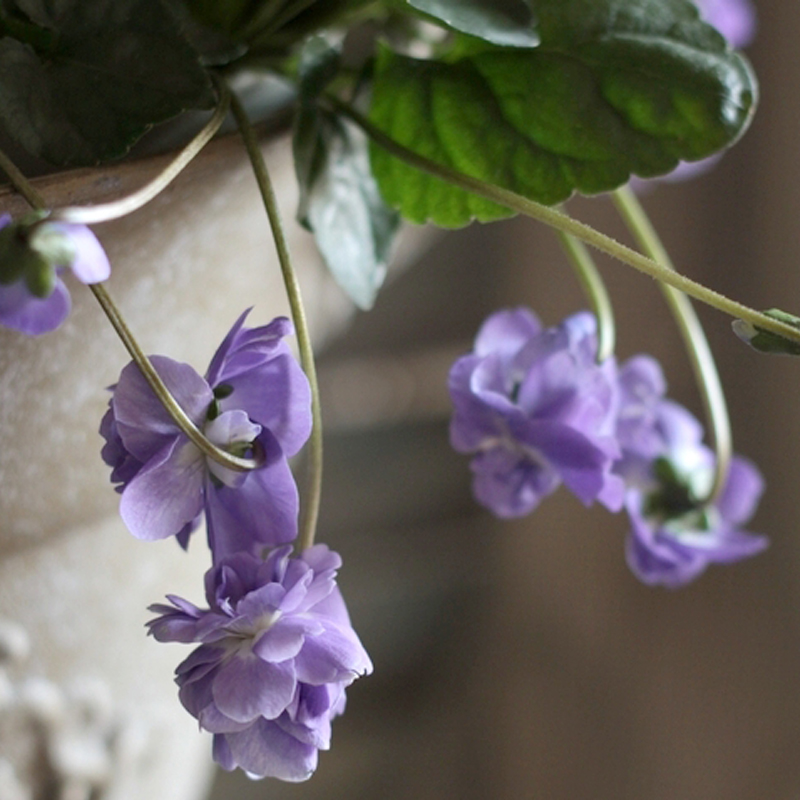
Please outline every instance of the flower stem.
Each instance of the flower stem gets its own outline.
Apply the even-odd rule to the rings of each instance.
[[[28,180],[18,168],[4,152],[0,149],[0,168],[5,172],[14,188],[28,203],[32,208],[41,210],[46,208],[46,203],[44,198]]]
[[[258,459],[243,459],[230,454],[218,447],[203,435],[172,395],[140,347],[119,310],[102,284],[98,283],[89,286],[115,330],[154,393],[183,433],[208,457],[225,467],[238,471],[247,471],[257,468],[262,462]],[[46,201],[5,154],[0,151],[0,166],[7,173],[13,184],[33,208],[43,210],[47,208]]]
[[[642,272],[732,316],[794,342],[800,342],[800,330],[729,298],[677,272],[666,267],[585,224],[549,207],[518,194],[457,171],[422,156],[397,142],[388,136],[357,110],[334,95],[326,94],[325,98],[341,113],[357,124],[376,144],[403,161],[440,179],[520,213],[538,220],[568,234]]]
[[[230,94],[225,84],[220,84],[220,100],[211,118],[203,128],[166,168],[151,182],[128,196],[112,202],[91,206],[62,207],[53,211],[49,219],[68,223],[89,225],[117,219],[138,210],[149,202],[170,185],[173,181],[213,137],[220,127],[226,116],[230,105]]]
[[[607,289],[590,253],[582,241],[562,231],[556,231],[562,245],[573,265],[578,279],[593,308],[598,324],[598,347],[596,359],[599,365],[613,354],[615,349],[615,323],[613,309]]]
[[[660,288],[680,330],[703,401],[707,419],[710,425],[716,456],[714,480],[705,503],[713,502],[723,490],[726,482],[732,455],[732,437],[729,416],[723,388],[707,338],[692,303],[684,293],[661,282]],[[618,189],[612,194],[613,201],[629,229],[645,252],[653,259],[669,269],[675,269],[667,252],[634,192],[626,186]]]
[[[312,431],[310,439],[310,453],[307,494],[298,542],[299,549],[303,550],[313,545],[319,512],[322,482],[323,454],[322,421],[319,391],[312,345],[298,281],[292,263],[271,180],[256,135],[244,109],[236,97],[232,94],[231,107],[249,156],[271,226],[282,273],[295,326],[301,363],[309,381],[312,401]]]
[[[132,334],[119,310],[102,284],[98,283],[89,286],[116,332],[152,390],[158,399],[184,434],[208,457],[225,467],[238,471],[247,471],[257,468],[261,463],[257,460],[239,458],[219,448],[204,436],[184,410],[174,398]]]

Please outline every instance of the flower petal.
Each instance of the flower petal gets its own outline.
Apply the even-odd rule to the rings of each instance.
[[[120,513],[127,527],[135,537],[144,540],[155,540],[178,534],[186,524],[192,521],[202,509],[202,492],[205,469],[205,460],[196,446],[180,435],[172,438],[135,476],[123,491],[120,504]]]
[[[294,662],[275,664],[264,661],[252,652],[244,651],[232,657],[221,666],[212,683],[212,695],[219,711],[236,722],[247,722],[262,716],[268,719],[273,719],[281,714],[292,700],[296,687]]]
[[[0,285],[0,324],[7,327],[29,335],[40,335],[54,330],[60,326],[68,315],[71,308],[71,299],[68,291],[62,280],[58,279],[51,294],[46,298],[37,298],[30,293],[22,280],[6,285]]]
[[[75,258],[71,265],[62,265],[69,266],[78,280],[85,284],[91,284],[101,282],[109,278],[111,271],[109,260],[101,244],[91,229],[84,225],[65,223],[49,223],[54,227],[69,236],[75,248]]]
[[[126,448],[141,461],[146,462],[165,444],[165,438],[173,436],[179,432],[177,425],[153,392],[136,364],[131,362],[122,371],[114,392],[112,404],[119,434]],[[173,396],[196,425],[201,425],[213,397],[210,387],[200,375],[190,366],[156,354],[149,359]]]
[[[258,438],[265,455],[265,464],[249,473],[239,487],[218,486],[207,480],[205,498],[209,543],[215,563],[227,556],[243,551],[250,552],[262,544],[275,545],[291,542],[297,537],[298,492],[290,467],[277,442],[268,430],[264,428]]]
[[[306,780],[311,776],[317,767],[318,751],[315,747],[302,743],[284,731],[274,722],[264,719],[259,719],[245,731],[225,735],[231,754],[237,765],[254,777],[272,777],[291,782],[298,782]]]

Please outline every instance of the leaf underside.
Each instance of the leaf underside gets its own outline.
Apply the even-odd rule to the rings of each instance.
[[[27,43],[8,36],[0,39],[0,119],[7,130],[26,150],[52,163],[65,166],[95,164],[125,155],[132,144],[153,125],[191,108],[207,108],[213,105],[215,95],[193,49],[187,44],[173,16],[160,3],[149,0],[92,0],[65,0],[45,6],[37,2],[18,0],[17,4],[33,24],[52,35],[53,47],[40,53],[37,40]]]

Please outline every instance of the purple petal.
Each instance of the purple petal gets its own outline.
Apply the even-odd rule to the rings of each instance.
[[[299,682],[317,685],[341,681],[350,681],[359,675],[370,673],[372,669],[372,663],[352,628],[340,627],[333,623],[323,621],[325,632],[319,636],[307,638],[303,647],[295,661]]]
[[[297,535],[298,494],[296,484],[287,461],[271,433],[264,428],[258,439],[263,447],[266,458],[264,465],[248,473],[241,485],[235,488],[224,486],[218,487],[209,480],[206,484],[205,505],[208,525],[209,545],[214,555],[214,562],[238,552],[249,551],[262,544],[275,545],[293,541]]]
[[[595,500],[604,487],[608,470],[612,461],[609,454],[590,441],[581,433],[568,426],[555,423],[531,423],[524,432],[523,442],[539,451],[558,473],[568,487],[579,499],[588,504]]]
[[[165,444],[165,439],[179,433],[178,427],[151,389],[135,363],[131,362],[122,370],[112,401],[119,434],[126,448],[141,461],[146,462]],[[189,365],[180,363],[166,357],[156,355],[151,357],[151,362],[173,396],[196,425],[201,425],[213,397],[210,387]]]
[[[72,264],[63,266],[70,266],[75,277],[86,285],[104,281],[110,276],[111,270],[108,258],[101,244],[91,229],[84,225],[64,223],[51,223],[53,227],[68,235],[75,247],[76,256]]]
[[[756,22],[756,16],[755,9],[749,0],[695,0],[702,17],[719,31],[735,49],[747,46],[752,40],[755,34]]]
[[[268,719],[273,719],[281,714],[292,700],[296,686],[295,667],[292,661],[278,664],[265,662],[253,653],[244,651],[234,656],[221,666],[214,679],[212,686],[212,695],[220,712],[234,721],[247,722],[262,716]]]
[[[123,491],[120,506],[120,513],[127,527],[135,537],[145,540],[156,540],[178,534],[185,525],[193,520],[202,509],[202,492],[205,469],[205,459],[197,448],[182,436],[175,436],[140,470]]]
[[[213,387],[251,369],[268,358],[281,339],[294,331],[291,321],[285,317],[278,317],[267,325],[254,329],[243,329],[244,322],[252,309],[252,306],[243,312],[233,325],[213,356],[206,377]]]
[[[280,353],[256,369],[231,378],[227,382],[234,390],[229,396],[220,401],[220,406],[224,411],[235,407],[245,409],[250,418],[269,428],[280,444],[287,456],[292,456],[304,445],[310,434],[312,424],[311,415],[311,395],[307,378],[285,344],[281,343]]]
[[[498,447],[476,455],[469,464],[474,475],[473,484],[473,493],[477,501],[501,518],[513,518],[525,515],[535,509],[543,498],[555,491],[561,482],[557,471],[544,461],[533,461],[504,447]]]
[[[736,455],[731,462],[726,483],[721,496],[717,502],[717,506],[722,517],[730,524],[736,526],[745,524],[752,517],[764,488],[764,481],[759,471],[752,462]]]
[[[316,769],[318,757],[318,748],[301,743],[270,720],[259,719],[248,729],[239,733],[225,734],[233,758],[237,764],[249,774],[255,777],[272,777],[291,782],[299,782],[308,779]]]
[[[60,326],[68,315],[71,308],[71,300],[68,290],[61,280],[57,279],[54,289],[47,298],[37,298],[30,293],[22,280],[6,285],[0,285],[0,324],[28,335],[40,335],[54,330]]]
[[[538,335],[543,329],[538,319],[529,309],[522,307],[503,310],[492,315],[484,322],[479,331],[475,342],[474,351],[477,356],[483,356],[493,353],[497,353],[505,357],[513,356],[533,337]]]
[[[212,755],[213,759],[222,769],[230,772],[234,770],[237,766],[236,762],[231,752],[226,736],[222,735],[213,735]]]
[[[281,619],[269,628],[254,644],[253,650],[262,660],[274,663],[282,662],[295,657],[300,651],[303,646],[306,636],[315,633],[321,633],[323,629],[319,622],[289,616]]]

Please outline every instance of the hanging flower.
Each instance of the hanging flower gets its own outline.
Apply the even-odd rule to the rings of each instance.
[[[206,596],[209,608],[203,610],[180,598],[170,596],[171,605],[153,605],[150,610],[160,615],[148,623],[150,633],[160,642],[202,643],[175,671],[182,704],[214,736],[213,757],[224,769],[242,768],[253,777],[274,777],[293,782],[308,779],[317,767],[318,750],[330,748],[331,720],[345,709],[345,689],[358,677],[372,672],[372,664],[352,626],[335,579],[342,559],[323,545],[317,545],[290,559],[290,546],[273,550],[265,561],[244,552],[222,560],[206,574]]]
[[[528,309],[518,308],[499,312],[488,318],[478,333],[473,353],[457,360],[450,372],[449,387],[455,410],[450,429],[451,442],[456,451],[472,454],[473,488],[476,499],[500,517],[515,517],[529,513],[562,482],[587,505],[597,499],[613,511],[622,508],[624,482],[610,470],[619,453],[613,433],[617,407],[616,369],[612,358],[597,366],[596,322],[590,313],[574,314],[557,327],[546,330]]]
[[[190,366],[156,355],[150,361],[182,408],[211,441],[223,449],[240,457],[259,456],[263,464],[250,472],[235,472],[206,457],[180,430],[150,388],[134,362],[124,367],[99,430],[106,440],[101,456],[113,468],[111,480],[119,483],[121,516],[135,537],[150,540],[176,535],[184,546],[204,511],[210,544],[215,560],[236,552],[293,541],[297,534],[298,494],[288,461],[305,443],[311,428],[310,393],[307,379],[282,339],[293,331],[289,320],[280,316],[268,325],[253,329],[243,328],[248,311],[241,315],[217,351],[204,379]]]
[[[655,359],[638,355],[620,368],[620,407],[616,431],[623,455],[614,468],[625,480],[628,488],[625,503],[631,525],[626,550],[628,564],[634,573],[646,584],[679,587],[699,576],[710,563],[731,563],[756,554],[767,546],[768,539],[739,530],[754,513],[763,488],[763,480],[754,465],[740,457],[733,457],[723,491],[711,504],[704,503],[714,479],[715,455],[702,443],[703,427],[687,409],[664,397],[666,386],[660,367]]]
[[[70,293],[58,274],[69,267],[77,279],[86,284],[102,282],[110,276],[110,264],[102,246],[88,226],[46,221],[37,216],[31,221],[13,222],[7,213],[0,216],[0,325],[31,335],[38,335],[52,331],[59,327],[69,314],[71,304]]]

